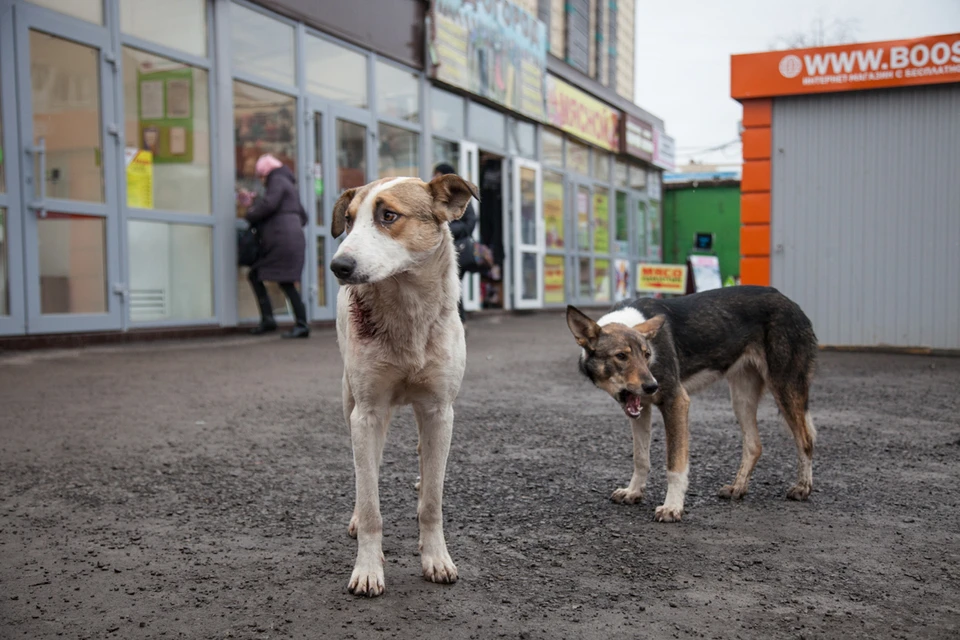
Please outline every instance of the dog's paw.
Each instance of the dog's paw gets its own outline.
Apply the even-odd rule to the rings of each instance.
[[[414,489],[419,492],[421,484],[421,479],[418,475],[418,477],[414,485]]]
[[[351,518],[348,527],[348,535],[355,539],[357,538],[358,522],[358,517],[354,514]]]
[[[681,520],[684,508],[665,504],[656,508],[655,515],[655,520],[659,522],[676,522]]]
[[[642,501],[644,497],[644,489],[641,489],[634,491],[627,488],[619,488],[614,490],[610,498],[614,502],[620,504],[634,504]]]
[[[722,499],[735,500],[741,499],[747,492],[747,488],[738,488],[733,485],[725,485],[718,491],[718,497]]]
[[[433,556],[423,556],[422,561],[423,575],[426,580],[434,583],[449,584],[455,583],[458,579],[458,570],[447,552],[442,554]]]
[[[804,483],[798,483],[789,490],[787,494],[787,499],[798,501],[804,501],[808,499],[812,488],[810,484]]]
[[[354,570],[348,585],[349,592],[357,596],[376,597],[381,595],[385,589],[383,570],[382,565],[378,567],[358,566]]]

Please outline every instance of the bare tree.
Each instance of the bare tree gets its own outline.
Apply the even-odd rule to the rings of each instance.
[[[777,36],[770,46],[771,50],[776,50],[815,47],[831,45],[853,43],[857,41],[856,36],[860,29],[860,21],[855,18],[840,19],[836,18],[829,20],[820,15],[811,24],[809,30],[796,31],[783,35]]]

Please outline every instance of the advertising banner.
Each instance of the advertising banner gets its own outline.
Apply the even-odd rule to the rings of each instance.
[[[562,304],[566,301],[565,296],[565,267],[564,256],[550,255],[544,256],[544,304]]]
[[[431,74],[435,79],[466,90],[540,121],[544,121],[544,80],[547,62],[547,29],[544,23],[514,4],[503,0],[435,0],[431,5],[431,21],[429,50]]]
[[[615,152],[619,151],[620,112],[580,90],[549,74],[546,81],[547,89],[547,121],[552,125],[603,149]]]
[[[677,294],[683,295],[686,291],[687,265],[653,264],[639,263],[637,267],[637,292],[647,292]]]
[[[654,142],[654,129],[652,125],[629,114],[625,114],[622,122],[623,128],[621,134],[622,152],[648,162],[653,160],[655,147]]]
[[[653,163],[654,165],[667,171],[674,171],[676,167],[675,164],[675,147],[673,138],[669,136],[660,130],[654,130],[654,140]]]
[[[736,99],[857,90],[954,82],[960,81],[960,33],[905,40],[849,44],[794,50],[735,55],[731,57],[731,96]]]

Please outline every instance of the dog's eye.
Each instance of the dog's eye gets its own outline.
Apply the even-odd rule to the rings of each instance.
[[[651,353],[649,350],[644,350],[643,354],[645,359],[649,360],[652,354]]]
[[[625,352],[620,352],[615,355],[615,357],[617,360],[622,362],[626,362],[629,358],[628,354]]]
[[[396,221],[400,216],[396,212],[390,211],[384,211],[382,218],[384,223],[392,223]]]

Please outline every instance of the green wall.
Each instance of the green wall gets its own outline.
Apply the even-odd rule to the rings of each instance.
[[[715,233],[712,253],[718,256],[722,280],[726,281],[727,276],[739,276],[740,250],[740,185],[726,186],[706,186],[702,184],[697,187],[674,186],[664,192],[663,209],[663,263],[682,264],[693,250],[694,237],[697,232]]]

